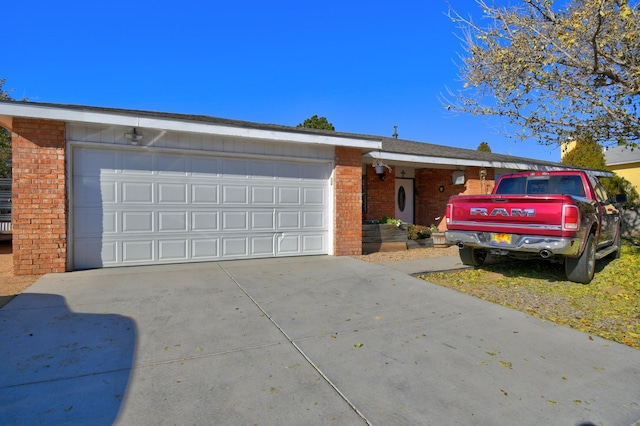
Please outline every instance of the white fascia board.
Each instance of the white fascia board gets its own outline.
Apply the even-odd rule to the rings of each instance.
[[[555,166],[513,161],[488,161],[453,158],[393,153],[379,152],[371,152],[363,155],[364,158],[381,159],[390,162],[394,161],[415,163],[428,165],[433,164],[450,166],[483,167],[501,169],[520,170],[549,171],[573,169],[574,168],[561,165]],[[611,176],[611,172],[601,171],[588,171],[596,176]]]
[[[14,103],[6,104],[0,103],[0,116],[5,115],[7,116],[54,120],[69,122],[113,125],[142,128],[157,129],[168,131],[185,132],[214,135],[272,140],[276,141],[353,147],[367,149],[380,149],[382,145],[382,140],[353,138],[338,136],[319,135],[264,129],[231,126],[218,124],[211,124],[169,119],[156,118],[106,112],[86,111],[61,107],[54,107]]]
[[[389,161],[408,162],[427,164],[433,164],[455,166],[474,166],[479,167],[502,168],[521,170],[530,170],[534,165],[526,163],[497,161],[487,161],[453,158],[405,154],[382,152],[373,152],[362,155],[363,157],[375,159],[381,159]],[[549,166],[535,166],[540,168],[544,167],[545,171]]]
[[[168,131],[186,132],[227,136],[235,137],[264,139],[287,142],[304,143],[338,146],[344,146],[367,149],[380,149],[382,145],[381,140],[367,139],[359,139],[340,136],[331,136],[289,132],[265,129],[259,129],[212,124],[198,123],[184,121],[160,119],[141,117],[137,127],[144,128],[160,129]]]

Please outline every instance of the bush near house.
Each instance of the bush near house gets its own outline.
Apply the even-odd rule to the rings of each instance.
[[[416,225],[410,224],[408,227],[408,239],[413,240],[430,238],[432,233],[431,228],[423,225]]]

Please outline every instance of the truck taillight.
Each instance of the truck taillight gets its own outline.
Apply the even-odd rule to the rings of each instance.
[[[563,205],[563,211],[562,224],[563,230],[574,231],[579,230],[580,224],[580,215],[578,207],[574,205]]]
[[[447,204],[446,208],[445,217],[445,222],[446,224],[450,224],[451,220],[451,211],[453,207],[453,205],[451,204]]]

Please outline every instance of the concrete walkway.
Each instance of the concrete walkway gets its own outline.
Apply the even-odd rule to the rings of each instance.
[[[0,409],[3,424],[159,424],[274,425],[288,424],[465,425],[630,425],[640,419],[640,351],[547,322],[431,284],[385,266],[366,263],[349,258],[322,256],[163,266],[107,269],[46,276],[0,310]]]

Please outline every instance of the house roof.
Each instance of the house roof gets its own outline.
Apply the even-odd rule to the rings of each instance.
[[[389,162],[427,163],[445,168],[452,166],[471,166],[518,170],[537,170],[544,171],[574,169],[586,170],[597,176],[610,176],[612,172],[579,168],[560,163],[514,156],[481,151],[391,138],[382,138],[382,151],[367,154],[372,163],[379,159]]]
[[[200,115],[183,114],[88,106],[16,101],[0,101],[0,124],[4,123],[2,117],[19,117],[58,120],[70,123],[88,123],[116,125],[173,131],[274,140],[285,142],[319,144],[353,147],[365,149],[380,149],[381,145],[379,137],[338,132],[332,132],[272,124],[266,124]]]
[[[431,167],[472,166],[498,168],[517,170],[554,170],[571,168],[564,164],[435,144],[370,135],[358,134],[252,122],[201,115],[183,114],[88,106],[16,101],[0,101],[0,124],[8,122],[3,117],[21,117],[58,120],[73,123],[87,123],[106,124],[166,130],[274,140],[296,143],[305,143],[355,147],[360,148],[365,152],[364,160],[372,163],[378,159],[398,163],[427,164]],[[611,176],[611,172],[590,170],[593,174],[601,176]]]
[[[605,157],[605,162],[607,166],[621,165],[625,164],[636,163],[640,163],[640,147],[626,146],[615,146],[606,149],[604,153]]]

